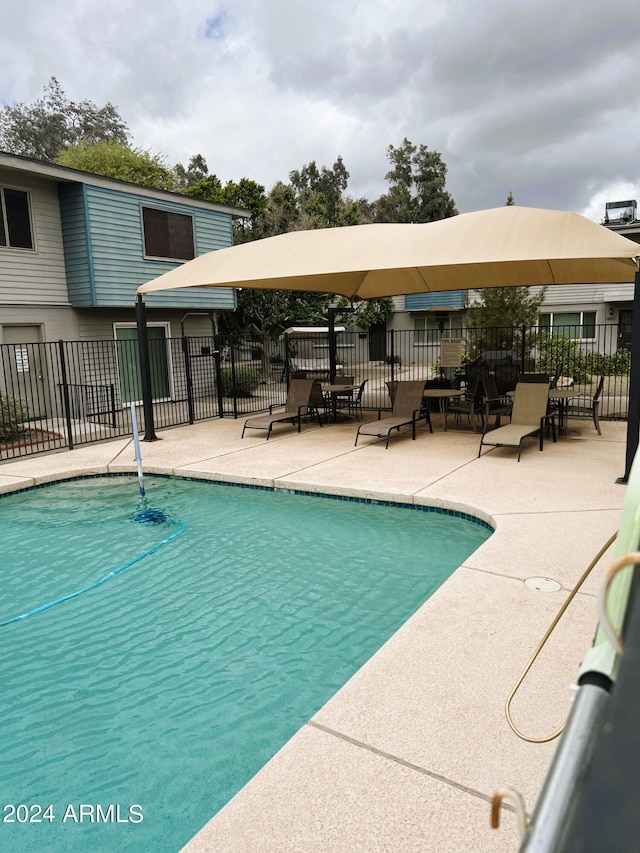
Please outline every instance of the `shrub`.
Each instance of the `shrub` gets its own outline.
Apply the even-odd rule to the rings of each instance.
[[[22,423],[28,419],[28,406],[24,401],[1,394],[0,397],[0,441],[9,441],[18,437],[22,430]]]
[[[541,331],[537,340],[537,348],[536,369],[554,375],[557,364],[562,363],[562,371],[563,375],[572,377],[577,384],[584,384],[591,374],[586,362],[586,355],[582,352],[578,341],[561,335],[552,335],[545,331]]]
[[[258,369],[251,367],[237,367],[235,370],[235,393],[237,397],[251,397],[253,393],[260,383],[260,373]],[[233,381],[234,377],[231,367],[223,367],[221,371],[222,377],[222,393],[224,397],[234,397],[234,385]]]
[[[595,351],[587,352],[582,352],[578,341],[570,339],[561,335],[552,336],[545,332],[541,332],[538,338],[538,348],[537,369],[553,374],[557,363],[563,363],[562,371],[564,375],[571,376],[577,384],[585,384],[591,376],[609,375],[624,376],[629,375],[630,367],[630,354],[628,350],[621,349],[610,355]]]
[[[383,363],[388,364],[396,364],[401,365],[401,357],[398,355],[393,356],[389,355],[385,355],[383,358]]]

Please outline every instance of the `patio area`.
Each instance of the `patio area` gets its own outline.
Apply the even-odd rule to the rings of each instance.
[[[470,851],[516,851],[519,845],[514,811],[503,807],[500,829],[489,829],[490,801],[494,790],[508,785],[520,791],[531,814],[557,743],[531,744],[516,738],[505,720],[504,703],[549,624],[598,550],[618,528],[626,488],[615,481],[624,471],[626,423],[603,421],[601,437],[588,419],[570,421],[572,433],[538,451],[537,439],[526,440],[519,465],[513,449],[497,448],[477,459],[480,435],[462,426],[442,431],[435,415],[433,435],[421,425],[414,443],[408,429],[389,444],[364,437],[354,448],[356,421],[328,425],[304,424],[300,435],[290,426],[276,426],[268,443],[261,431],[241,436],[243,419],[206,420],[190,426],[158,431],[159,441],[141,444],[145,472],[441,506],[471,513],[495,525],[495,532],[414,615],[207,825],[183,849],[188,853],[207,851]],[[518,728],[536,738],[557,730],[567,716],[581,659],[595,631],[597,583],[611,560],[607,553],[571,605],[516,697],[511,709]],[[136,470],[132,438],[107,442],[0,464],[0,493],[70,476]],[[562,586],[558,592],[541,592],[523,583],[532,576],[553,579]]]

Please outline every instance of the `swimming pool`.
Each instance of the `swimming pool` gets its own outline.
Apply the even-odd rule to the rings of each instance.
[[[22,808],[4,811],[0,825],[0,849],[15,851],[176,851],[278,750],[489,535],[490,528],[471,519],[386,505],[158,477],[146,480],[148,502],[170,517],[166,524],[142,525],[132,520],[139,503],[136,478],[116,477],[65,482],[4,497],[0,502],[2,541],[0,623],[69,594],[130,563],[98,588],[0,629],[0,727],[3,749],[0,777],[1,804]],[[163,545],[182,522],[185,532]],[[131,559],[158,548],[134,564]]]

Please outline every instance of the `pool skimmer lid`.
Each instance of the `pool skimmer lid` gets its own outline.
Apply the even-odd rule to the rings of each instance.
[[[525,585],[532,589],[543,592],[554,592],[560,590],[561,586],[557,581],[543,577],[531,577],[524,581]]]

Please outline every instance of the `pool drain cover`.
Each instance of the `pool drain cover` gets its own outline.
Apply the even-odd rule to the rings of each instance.
[[[556,581],[548,578],[540,577],[532,577],[525,580],[525,585],[534,590],[545,592],[553,592],[561,589],[561,585]]]

